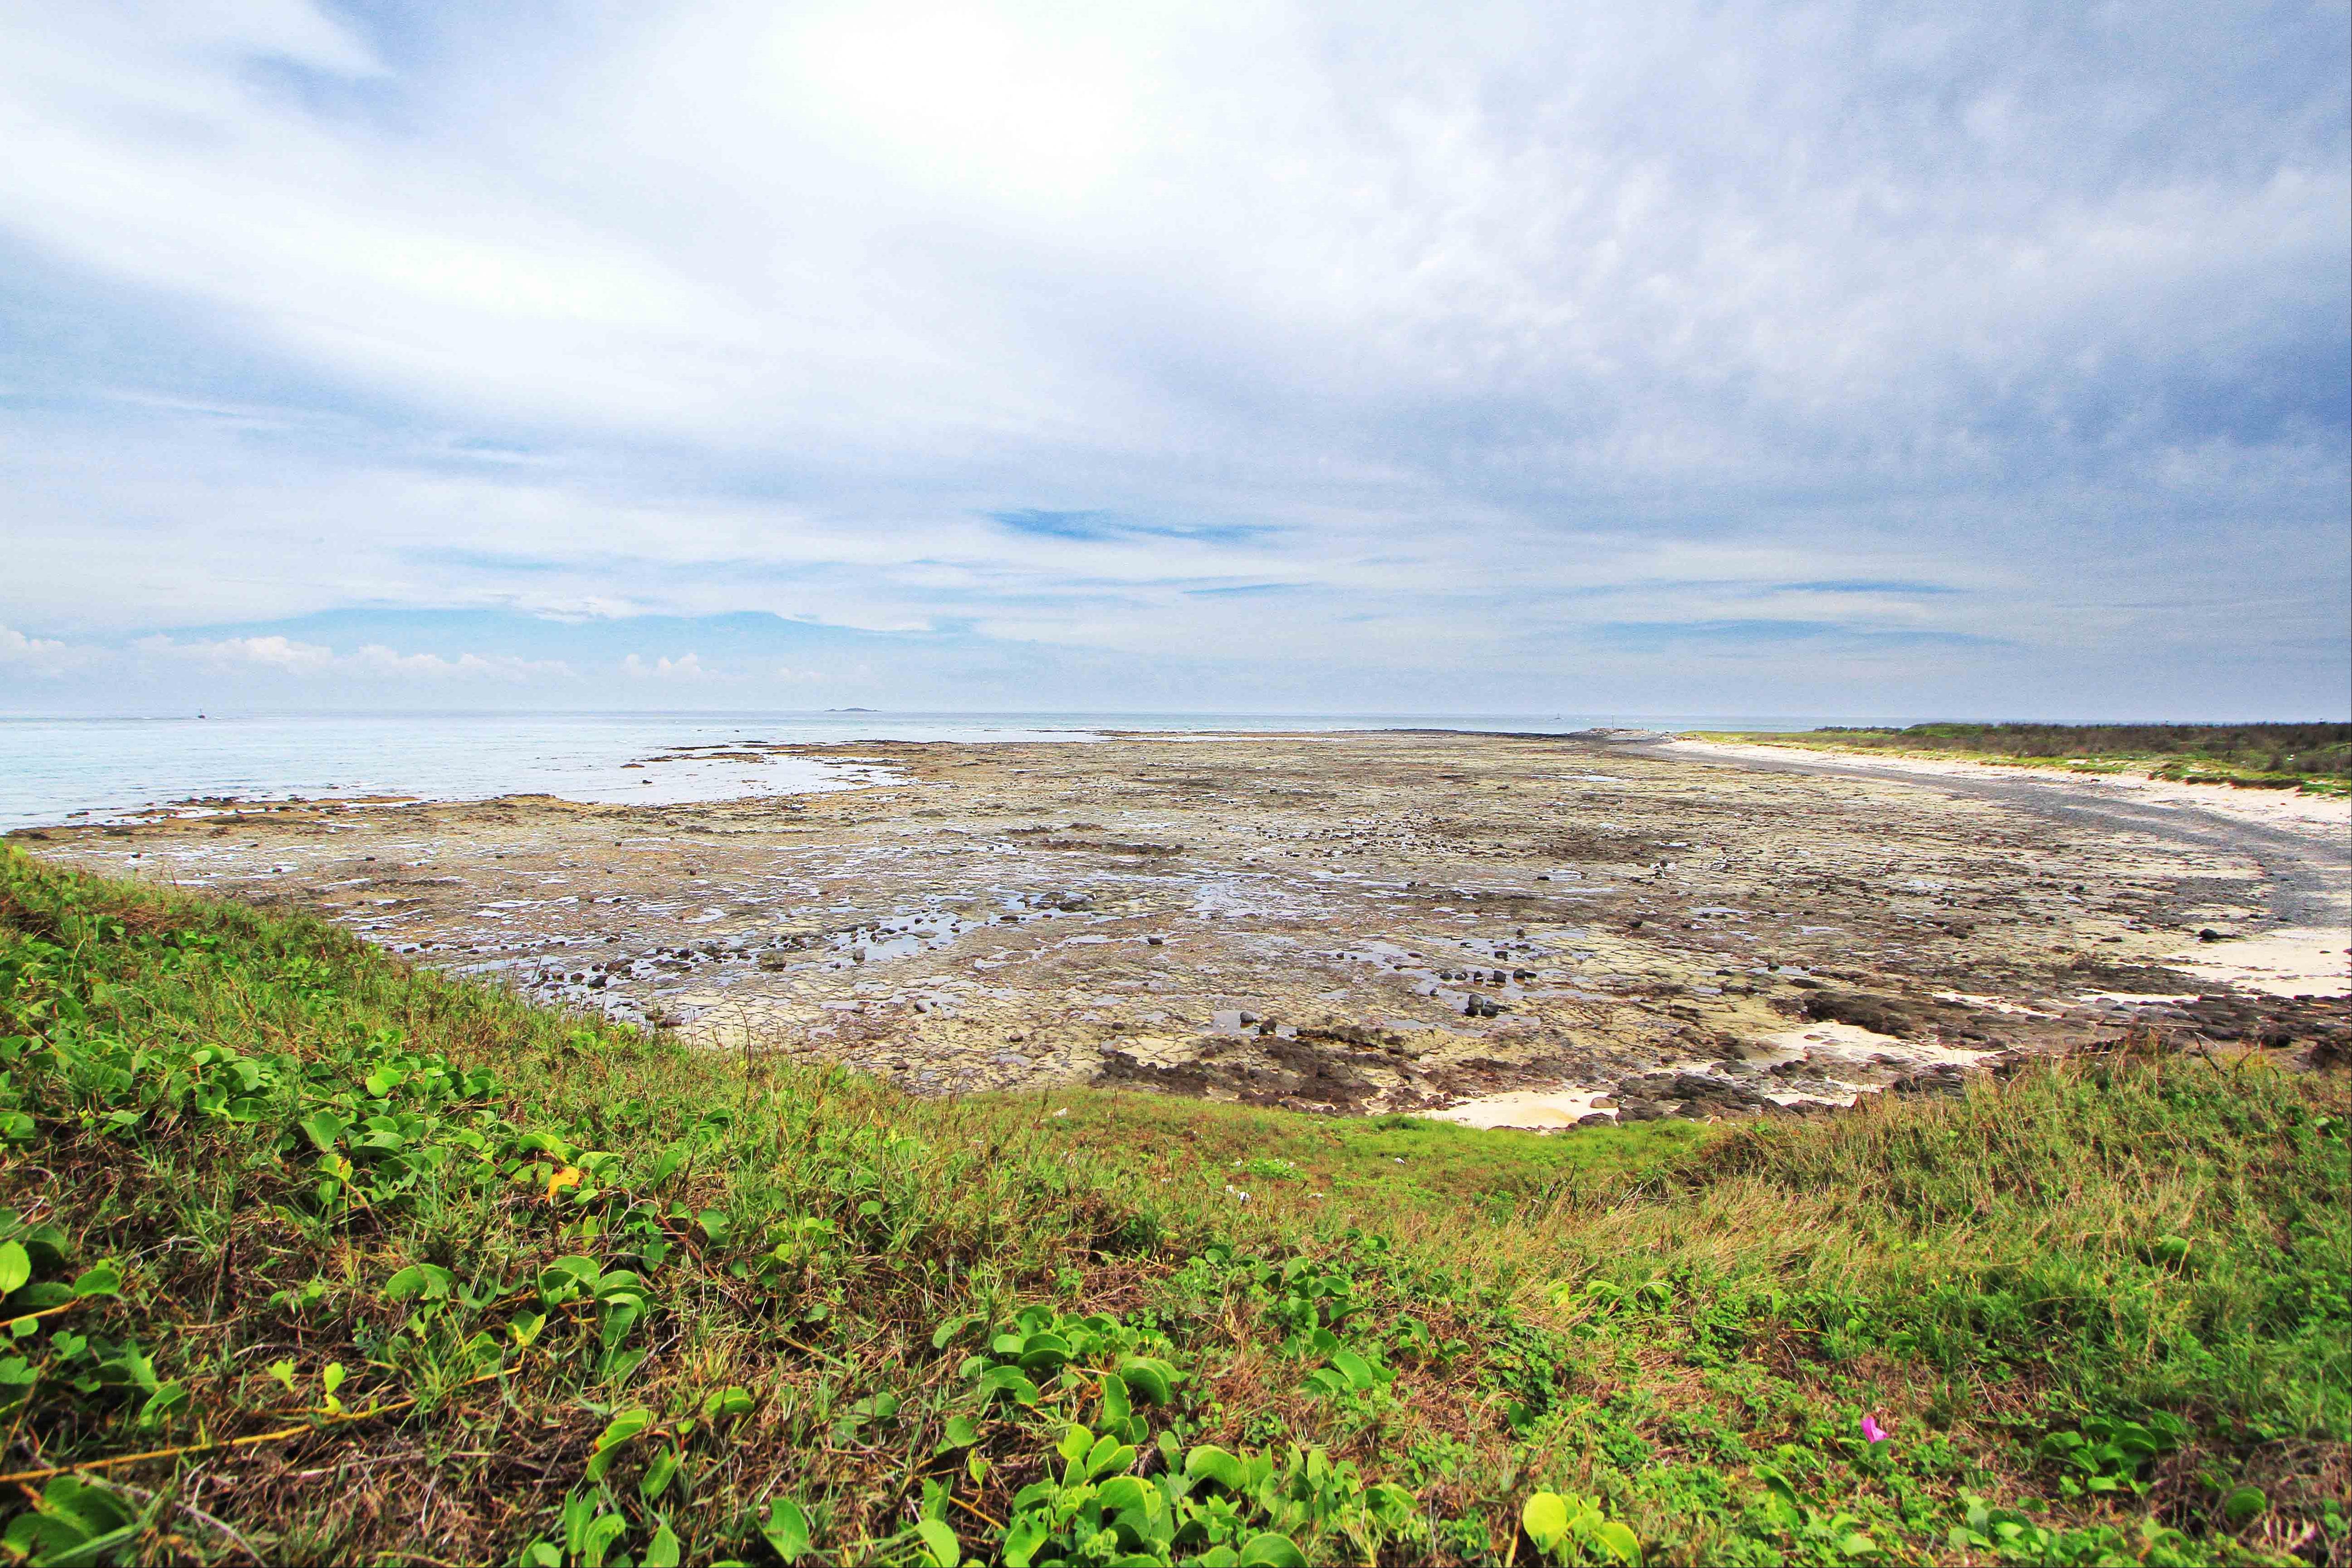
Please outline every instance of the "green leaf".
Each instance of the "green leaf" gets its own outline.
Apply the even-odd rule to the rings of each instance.
[[[1095,1443],[1095,1436],[1087,1427],[1074,1424],[1068,1426],[1056,1447],[1055,1452],[1066,1460],[1074,1464],[1082,1461]]]
[[[1172,1384],[1178,1379],[1175,1370],[1166,1363],[1153,1358],[1130,1355],[1122,1359],[1118,1370],[1130,1394],[1151,1405],[1163,1405],[1170,1402]]]
[[[921,1519],[915,1523],[914,1530],[924,1544],[930,1562],[938,1568],[957,1568],[961,1560],[960,1543],[952,1530],[942,1521],[932,1519]]]
[[[1639,1539],[1631,1528],[1618,1521],[1603,1521],[1595,1532],[1598,1541],[1619,1563],[1637,1566],[1642,1561]]]
[[[716,1246],[725,1246],[730,1231],[730,1224],[725,1213],[713,1209],[705,1209],[698,1215],[698,1222],[708,1241]]]
[[[1107,1514],[1132,1509],[1149,1510],[1151,1490],[1146,1482],[1135,1477],[1124,1475],[1114,1477],[1102,1484],[1097,1494],[1103,1510]]]
[[[1106,1426],[1119,1426],[1131,1416],[1131,1403],[1128,1387],[1124,1380],[1117,1373],[1105,1373],[1100,1386],[1103,1423]]]
[[[981,1436],[977,1423],[967,1415],[958,1415],[950,1417],[946,1423],[944,1435],[937,1451],[971,1447],[978,1442]]]
[[[739,1385],[729,1385],[709,1395],[701,1405],[702,1415],[707,1421],[746,1415],[757,1408],[757,1402],[748,1390]]]
[[[1034,1384],[1016,1368],[1006,1366],[989,1368],[981,1374],[980,1384],[983,1397],[1003,1392],[1022,1405],[1034,1406],[1039,1402],[1040,1393]]]
[[[1286,1535],[1269,1531],[1255,1535],[1243,1546],[1238,1561],[1242,1568],[1307,1568],[1307,1559],[1300,1549]]]
[[[761,1529],[762,1537],[787,1564],[795,1563],[810,1551],[811,1534],[806,1515],[799,1504],[790,1500],[778,1499],[772,1501],[768,1518]]]
[[[1569,1526],[1569,1513],[1565,1499],[1551,1491],[1537,1491],[1523,1505],[1521,1524],[1530,1541],[1541,1551],[1549,1552],[1566,1537]]]
[[[31,1260],[25,1248],[15,1240],[0,1243],[0,1295],[11,1294],[29,1281],[32,1271]]]
[[[1212,1445],[1202,1445],[1193,1448],[1186,1455],[1183,1468],[1188,1480],[1212,1480],[1230,1491],[1239,1491],[1244,1486],[1244,1473],[1241,1461],[1229,1452]]]
[[[383,1289],[384,1300],[396,1304],[421,1295],[425,1300],[440,1300],[447,1297],[455,1283],[455,1277],[449,1270],[430,1265],[414,1264],[401,1269],[387,1280]]]
[[[2258,1488],[2249,1485],[2242,1485],[2229,1493],[2221,1503],[2221,1514],[2226,1523],[2232,1529],[2241,1527],[2266,1510],[2269,1506],[2266,1495]]]
[[[666,1447],[656,1457],[638,1481],[637,1489],[642,1499],[650,1501],[659,1497],[667,1488],[679,1468],[680,1457],[675,1447]]]
[[[677,1538],[665,1519],[660,1522],[639,1560],[642,1568],[677,1568],[681,1560],[681,1547]]]
[[[321,1153],[333,1153],[338,1137],[351,1125],[330,1111],[319,1110],[298,1123]]]
[[[580,1560],[585,1568],[602,1568],[605,1555],[612,1544],[627,1528],[625,1518],[616,1513],[606,1513],[595,1517],[583,1531]]]
[[[589,1480],[600,1480],[609,1469],[620,1447],[635,1438],[653,1424],[655,1417],[651,1410],[641,1406],[621,1412],[613,1417],[595,1441],[594,1450],[584,1473]]]
[[[1036,1552],[1050,1539],[1051,1531],[1046,1521],[1034,1514],[1024,1513],[1016,1516],[1012,1521],[1003,1542],[1002,1554],[1007,1568],[1029,1568]]]
[[[1104,1475],[1124,1470],[1134,1462],[1136,1452],[1133,1447],[1120,1444],[1116,1437],[1106,1436],[1096,1441],[1087,1454],[1085,1464],[1085,1479],[1093,1480]]]

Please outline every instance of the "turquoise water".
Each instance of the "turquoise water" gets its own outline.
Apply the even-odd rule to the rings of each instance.
[[[1097,713],[886,713],[831,712],[490,714],[469,712],[210,717],[0,719],[0,829],[130,815],[175,803],[226,796],[247,800],[388,795],[458,800],[536,792],[583,802],[659,804],[845,787],[878,776],[870,769],[798,758],[652,762],[675,749],[755,742],[932,741],[973,743],[1051,741],[1086,743],[1110,731],[1197,731],[1412,728],[1557,732],[1598,726],[1669,729],[1801,729],[1824,721],[1692,715],[1282,715]]]

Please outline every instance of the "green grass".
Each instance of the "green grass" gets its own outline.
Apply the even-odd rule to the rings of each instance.
[[[496,1563],[1379,1562],[2342,1562],[2352,1452],[2352,1253],[2345,1080],[2132,1050],[1819,1121],[1589,1129],[1549,1139],[1391,1121],[1349,1122],[1106,1092],[918,1101],[873,1082],[620,1033],[395,963],[325,925],[58,873],[10,850],[0,872],[0,1303],[7,1555],[38,1561]]]
[[[1967,760],[2060,767],[2080,772],[2110,773],[2134,769],[2181,782],[2224,783],[2248,787],[2302,788],[2313,793],[2340,794],[2352,786],[2352,723],[2272,723],[2229,725],[2152,725],[1932,722],[1902,728],[1829,727],[1801,732],[1711,732],[1699,738],[1795,745],[1864,752],[1948,756]]]

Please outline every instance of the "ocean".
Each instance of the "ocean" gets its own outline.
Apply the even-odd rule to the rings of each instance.
[[[834,763],[799,757],[678,759],[677,751],[762,742],[851,743],[868,741],[1088,743],[1109,731],[1324,731],[1407,728],[1558,732],[1591,728],[1795,730],[1831,721],[1695,715],[950,713],[812,712],[407,713],[0,719],[0,829],[132,816],[226,797],[247,801],[367,797],[462,800],[538,793],[580,802],[667,804],[850,787],[875,778],[881,764]]]

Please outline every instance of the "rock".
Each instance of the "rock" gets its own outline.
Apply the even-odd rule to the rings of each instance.
[[[1579,1118],[1574,1124],[1579,1127],[1611,1125],[1614,1124],[1614,1119],[1609,1115],[1596,1111]]]

